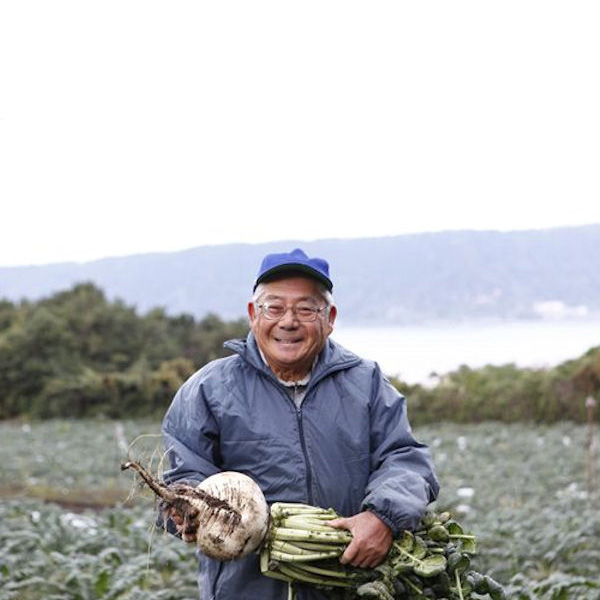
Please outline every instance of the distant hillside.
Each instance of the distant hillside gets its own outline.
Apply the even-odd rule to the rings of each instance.
[[[300,246],[310,254],[325,257],[330,261],[335,296],[345,323],[407,323],[480,318],[525,319],[546,317],[583,316],[600,312],[600,225],[515,232],[476,231],[456,231],[346,240],[332,239],[310,242],[286,241],[264,244],[231,244],[219,246],[204,246],[180,252],[147,254],[105,259],[84,263],[64,263],[41,266],[0,268],[0,296],[10,300],[37,299],[80,282],[92,281],[102,288],[109,298],[120,298],[143,313],[156,306],[163,306],[170,314],[187,313],[200,317],[211,311],[228,320],[243,316],[257,268],[264,253],[284,251]]]

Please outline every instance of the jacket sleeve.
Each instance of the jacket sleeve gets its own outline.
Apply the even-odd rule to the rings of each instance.
[[[166,413],[162,425],[162,431],[166,457],[170,466],[163,474],[163,481],[168,484],[178,482],[195,486],[207,477],[219,471],[216,465],[218,457],[218,437],[216,423],[206,401],[202,382],[202,369],[180,387]],[[165,519],[159,504],[156,525],[179,537],[175,526],[170,519]]]
[[[395,535],[404,529],[415,530],[429,503],[436,499],[439,491],[439,484],[434,471],[430,452],[427,446],[417,441],[413,436],[407,415],[406,400],[383,375],[377,366],[374,371],[371,411],[371,472],[362,508],[371,510],[387,524]]]
[[[207,477],[218,472],[219,454],[218,448],[219,440],[218,427],[213,414],[206,400],[204,378],[205,367],[182,385],[176,394],[163,420],[162,429],[165,450],[170,466],[162,475],[166,483],[181,482],[198,483]]]

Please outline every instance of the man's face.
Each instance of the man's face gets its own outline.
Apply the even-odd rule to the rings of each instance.
[[[299,276],[278,280],[265,284],[265,288],[257,304],[270,303],[287,307],[286,313],[278,320],[269,320],[254,303],[250,302],[248,308],[251,329],[259,346],[272,370],[282,379],[291,380],[304,377],[312,366],[314,358],[323,348],[327,338],[332,331],[336,313],[335,307],[331,308],[329,315],[324,311],[320,312],[314,321],[299,321],[291,307],[310,306],[320,308],[325,307],[326,303],[318,292],[316,282],[311,279]]]

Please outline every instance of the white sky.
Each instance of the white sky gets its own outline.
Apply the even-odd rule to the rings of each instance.
[[[596,1],[409,2],[247,1],[198,2],[17,0],[0,3],[0,265],[31,264],[180,249],[207,244],[340,237],[364,237],[449,229],[517,229],[600,223],[600,4]]]

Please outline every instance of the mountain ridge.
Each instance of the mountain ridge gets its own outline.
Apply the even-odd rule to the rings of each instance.
[[[260,260],[267,252],[279,252],[301,247],[310,255],[321,256],[329,261],[334,285],[334,295],[344,322],[355,324],[410,324],[446,320],[485,319],[527,319],[581,317],[600,313],[600,226],[592,225],[518,231],[474,230],[454,230],[406,234],[374,238],[331,238],[309,241],[294,239],[263,243],[238,243],[200,246],[179,251],[142,253],[83,262],[65,262],[0,268],[0,297],[12,301],[35,300],[82,282],[94,282],[112,299],[118,298],[144,312],[161,306],[170,314],[188,313],[200,317],[210,312],[227,319],[243,317]]]

